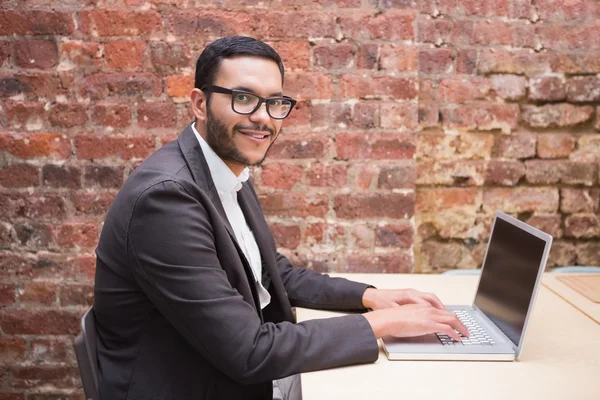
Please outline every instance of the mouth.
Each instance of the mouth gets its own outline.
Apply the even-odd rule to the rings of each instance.
[[[243,130],[239,130],[240,133],[250,138],[260,142],[265,141],[270,137],[270,133],[264,133],[264,131],[257,131]]]

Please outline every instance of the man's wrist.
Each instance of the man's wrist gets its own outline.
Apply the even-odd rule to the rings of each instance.
[[[373,300],[373,296],[375,292],[377,289],[373,287],[367,287],[363,294],[362,301],[363,307],[367,309],[372,309],[374,304]]]

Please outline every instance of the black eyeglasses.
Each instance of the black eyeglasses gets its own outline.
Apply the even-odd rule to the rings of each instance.
[[[268,115],[274,119],[283,119],[288,116],[295,105],[297,101],[287,96],[264,98],[250,92],[238,90],[233,90],[218,86],[212,85],[205,85],[200,90],[211,92],[231,95],[231,106],[233,111],[239,114],[248,115],[254,113],[265,102]]]

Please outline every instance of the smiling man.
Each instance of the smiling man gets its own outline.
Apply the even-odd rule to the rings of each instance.
[[[366,285],[291,266],[287,258],[279,254],[249,178],[249,166],[261,164],[281,131],[282,123],[296,103],[283,94],[284,66],[278,54],[265,43],[246,37],[227,37],[209,44],[197,60],[195,86],[190,96],[195,119],[177,138],[144,161],[125,182],[108,213],[96,252],[97,258],[94,311],[97,323],[100,398],[104,400],[301,399],[298,373],[377,360],[378,354],[377,338],[387,335],[412,336],[442,331],[460,341],[457,331],[468,334],[454,314],[446,311],[435,295],[411,290],[377,290]],[[291,306],[367,312],[295,324]]]

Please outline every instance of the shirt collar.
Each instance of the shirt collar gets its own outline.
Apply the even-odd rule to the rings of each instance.
[[[247,166],[237,177],[218,155],[214,151],[210,146],[198,132],[195,127],[195,121],[191,127],[201,147],[209,168],[213,181],[218,192],[223,193],[231,193],[239,191],[242,187],[242,183],[247,181],[249,178],[249,170]]]

